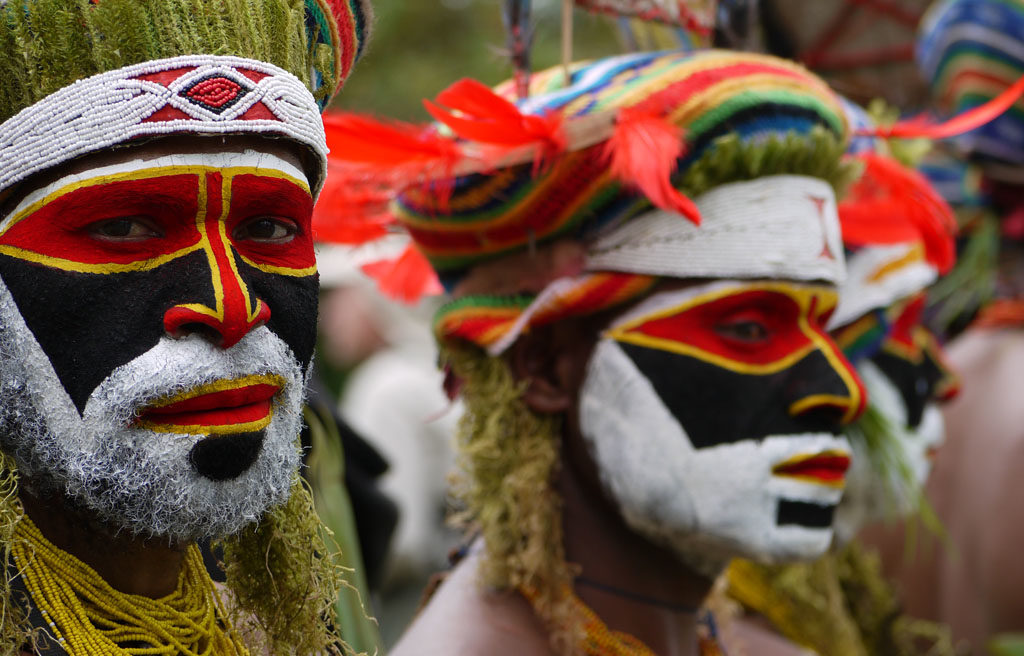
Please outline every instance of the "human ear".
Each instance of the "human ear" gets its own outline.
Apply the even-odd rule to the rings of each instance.
[[[576,369],[585,366],[585,361],[580,365],[577,350],[566,343],[564,326],[541,326],[519,338],[508,353],[508,362],[515,380],[526,383],[522,398],[530,409],[541,414],[556,414],[566,412],[571,406],[581,375],[576,375]]]

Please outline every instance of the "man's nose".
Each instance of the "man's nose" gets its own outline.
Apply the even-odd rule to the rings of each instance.
[[[258,298],[239,272],[235,254],[231,247],[222,224],[216,223],[204,230],[206,241],[204,250],[208,266],[204,268],[209,278],[199,282],[198,287],[204,289],[203,295],[207,302],[182,303],[169,308],[164,314],[164,327],[167,334],[175,339],[194,333],[203,335],[219,346],[226,349],[235,345],[251,331],[269,320],[271,312],[267,304]],[[212,305],[207,301],[212,294]]]
[[[791,416],[817,421],[838,428],[855,420],[862,414],[866,405],[866,394],[862,383],[854,368],[845,357],[839,347],[823,332],[816,336],[816,347],[794,366],[787,391],[791,399],[788,411]]]

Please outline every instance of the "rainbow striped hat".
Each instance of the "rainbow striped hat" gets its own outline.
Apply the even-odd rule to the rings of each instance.
[[[1024,73],[1024,0],[942,0],[933,5],[923,20],[917,48],[917,57],[924,76],[930,83],[933,96],[938,108],[947,115],[959,114],[990,101],[1017,81]],[[992,160],[1017,166],[1024,165],[1024,101],[1019,100],[1006,113],[959,138],[959,145],[973,157],[983,160]]]
[[[368,235],[400,228],[411,236],[415,250],[371,271],[398,293],[423,291],[423,273],[432,269],[456,300],[440,312],[435,328],[442,338],[463,338],[498,352],[529,326],[570,315],[598,311],[649,290],[659,276],[781,278],[838,281],[842,275],[842,254],[832,186],[847,139],[848,125],[839,101],[823,81],[796,64],[770,56],[713,50],[632,54],[573,65],[568,81],[561,67],[533,75],[530,96],[516,105],[511,81],[491,90],[467,80],[455,84],[426,106],[442,125],[425,129],[391,125],[391,133],[354,117],[326,118],[333,164],[350,197],[321,209],[320,235],[327,239],[360,241]],[[789,218],[782,204],[795,208],[802,218]],[[352,184],[369,191],[353,200]],[[412,156],[392,156],[404,147]],[[839,255],[817,260],[822,253]]]
[[[220,0],[203,4],[173,0],[0,0],[0,194],[36,173],[90,153],[138,140],[175,134],[217,135],[264,134],[288,138],[310,149],[319,165],[312,179],[314,192],[318,192],[326,172],[326,147],[320,112],[343,84],[366,42],[370,0]]]

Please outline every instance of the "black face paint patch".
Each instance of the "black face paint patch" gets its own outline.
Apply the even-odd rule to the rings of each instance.
[[[849,390],[830,362],[819,351],[812,351],[790,368],[768,375],[741,374],[693,357],[621,342],[621,347],[652,385],[662,401],[684,428],[696,448],[705,448],[721,444],[760,439],[768,436],[807,433],[840,433],[843,410],[826,405],[793,415],[789,409],[799,401],[820,395],[848,396]]]
[[[916,429],[921,423],[927,404],[934,399],[936,386],[947,374],[936,362],[924,354],[919,364],[892,353],[882,351],[870,358],[892,382],[899,391],[907,410],[907,428]]]
[[[189,461],[199,474],[213,481],[224,481],[236,478],[249,469],[259,456],[263,445],[264,432],[243,433],[206,438],[195,445],[189,453]]]
[[[147,352],[166,334],[164,316],[169,308],[188,303],[215,306],[209,263],[202,252],[194,252],[147,271],[100,274],[81,273],[51,268],[0,254],[0,278],[9,290],[24,320],[50,361],[59,379],[80,413],[94,390],[116,368]],[[318,282],[316,274],[301,277],[273,275],[253,268],[236,258],[239,274],[251,289],[253,298],[261,300],[272,310],[267,326],[290,347],[305,369],[312,357],[315,335]]]
[[[808,528],[830,528],[833,523],[833,518],[836,508],[835,504],[821,504],[783,499],[779,501],[776,520],[777,525],[781,526],[790,525],[796,525]]]

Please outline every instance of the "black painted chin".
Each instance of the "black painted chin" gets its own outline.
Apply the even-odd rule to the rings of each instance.
[[[189,461],[200,475],[214,481],[227,481],[238,477],[253,465],[261,452],[265,436],[265,431],[260,431],[208,437],[197,443],[189,453]]]
[[[789,525],[796,525],[814,529],[827,529],[832,527],[836,505],[829,503],[817,503],[780,499],[777,511],[776,524],[780,526]]]

